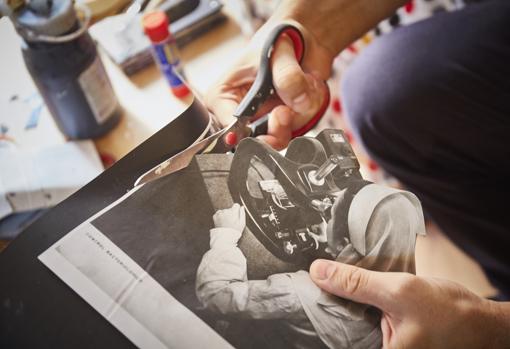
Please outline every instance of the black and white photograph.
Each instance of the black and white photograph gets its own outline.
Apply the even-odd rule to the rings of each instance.
[[[284,156],[258,140],[247,138],[239,144],[234,154],[198,154],[187,168],[147,183],[77,229],[74,237],[56,244],[54,250],[72,264],[93,284],[110,296],[112,302],[102,315],[115,324],[124,311],[166,347],[184,347],[210,341],[210,337],[218,339],[211,331],[202,331],[194,336],[188,329],[198,323],[200,328],[207,326],[231,346],[238,348],[272,347],[277,348],[378,348],[381,344],[380,313],[373,307],[337,298],[323,292],[311,280],[307,271],[313,259],[324,258],[375,270],[414,272],[414,251],[416,236],[425,232],[420,203],[413,194],[371,183],[362,179],[355,154],[341,130],[324,130],[316,137],[299,137],[292,141]],[[168,322],[178,303],[196,316]],[[104,258],[99,258],[95,252],[76,255],[77,245],[87,239],[91,249],[103,251]],[[116,268],[110,269],[101,263],[118,264],[127,275],[123,278]],[[182,325],[186,330],[186,338],[177,340],[174,334]],[[142,345],[150,340],[137,338],[134,343]],[[134,332],[125,334],[131,339],[141,335]],[[71,276],[64,273],[59,276],[65,280]],[[149,276],[152,290],[147,294]],[[43,254],[41,258],[48,265],[48,258]]]

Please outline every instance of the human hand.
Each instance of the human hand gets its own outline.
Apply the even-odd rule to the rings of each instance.
[[[276,43],[271,63],[273,80],[277,95],[262,106],[255,117],[259,117],[270,112],[267,135],[258,137],[275,148],[280,149],[284,148],[291,139],[292,131],[300,129],[319,111],[327,95],[327,88],[324,82],[330,75],[332,61],[334,56],[329,50],[319,45],[312,35],[302,26],[295,22],[287,20],[300,29],[305,39],[305,54],[301,67],[295,56],[294,49],[291,39],[284,35]],[[268,33],[278,23],[270,22],[260,29],[252,40],[245,54],[223,78],[207,92],[205,101],[208,108],[219,120],[224,126],[231,122],[233,113],[253,82],[257,73],[262,45]]]
[[[323,219],[321,223],[313,225],[309,228],[312,228],[308,230],[308,234],[318,242],[321,243],[326,243],[327,241],[327,236],[326,232],[327,228],[327,224]]]
[[[244,230],[246,222],[245,217],[245,212],[244,207],[239,205],[240,204],[235,203],[232,207],[227,209],[219,210],[213,215],[214,224],[216,228],[231,228],[237,231],[241,232]]]
[[[383,348],[483,348],[510,347],[510,304],[493,302],[479,297],[460,285],[450,281],[433,278],[425,278],[406,273],[384,272],[371,271],[353,266],[325,260],[317,260],[310,266],[310,277],[321,289],[338,296],[358,302],[373,305],[382,311],[381,327],[383,336]]]

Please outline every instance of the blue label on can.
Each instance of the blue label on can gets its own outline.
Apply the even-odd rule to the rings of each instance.
[[[163,74],[164,74],[169,83],[172,87],[176,87],[184,84],[176,73],[177,72],[183,77],[182,71],[180,66],[180,62],[177,50],[173,41],[168,43],[153,44],[155,55],[159,62],[159,65]]]
[[[178,76],[174,71],[174,67],[171,65],[166,65],[164,68],[162,65],[162,72],[165,76],[167,80],[173,88],[174,87],[184,84]]]

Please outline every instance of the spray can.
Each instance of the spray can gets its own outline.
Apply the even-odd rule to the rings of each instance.
[[[23,37],[22,52],[25,63],[49,110],[61,131],[70,139],[80,139],[95,138],[104,134],[116,125],[120,119],[122,112],[94,43],[87,31],[87,23],[83,23],[78,19],[72,0],[32,0],[15,10],[10,16],[18,32]]]
[[[181,64],[178,50],[175,39],[171,34],[169,30],[169,22],[166,14],[162,11],[156,11],[145,14],[143,18],[144,33],[148,36],[152,44],[153,54],[154,58],[170,85],[172,93],[178,98],[182,98],[188,95],[190,91],[187,86],[183,83],[184,73]]]

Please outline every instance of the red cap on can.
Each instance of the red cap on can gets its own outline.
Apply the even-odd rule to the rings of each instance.
[[[160,42],[166,39],[170,34],[168,29],[169,25],[168,17],[166,15],[163,11],[153,11],[155,12],[150,12],[144,15],[142,21],[145,34],[149,37],[152,42]]]

